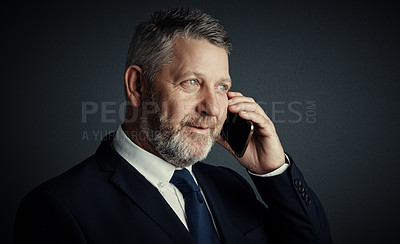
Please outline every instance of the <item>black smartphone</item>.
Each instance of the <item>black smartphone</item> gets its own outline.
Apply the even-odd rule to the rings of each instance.
[[[227,141],[230,146],[233,150],[237,157],[242,157],[246,150],[252,136],[254,130],[254,126],[252,122],[244,119],[240,117],[237,113],[232,113],[228,110],[227,114],[227,118],[225,122],[221,131],[221,135],[223,139]]]

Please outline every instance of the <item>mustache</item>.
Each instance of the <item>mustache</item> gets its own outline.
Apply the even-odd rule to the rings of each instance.
[[[184,118],[181,122],[181,128],[183,128],[185,126],[191,126],[205,128],[215,129],[217,125],[217,122],[215,118],[207,116],[200,116],[188,115],[184,117]]]

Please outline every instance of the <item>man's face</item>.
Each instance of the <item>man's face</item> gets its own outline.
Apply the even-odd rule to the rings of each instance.
[[[144,127],[153,131],[158,131],[157,136],[149,141],[159,154],[171,163],[177,166],[187,166],[205,158],[210,150],[223,125],[226,115],[228,99],[226,93],[231,85],[229,73],[228,57],[225,49],[212,44],[206,40],[190,40],[181,38],[173,41],[175,57],[173,61],[163,66],[153,85],[153,97],[145,100],[157,102],[158,110],[155,116],[145,123]]]

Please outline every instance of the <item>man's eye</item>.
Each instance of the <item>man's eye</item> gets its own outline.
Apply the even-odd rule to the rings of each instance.
[[[225,92],[228,90],[228,86],[226,85],[220,85],[219,84],[218,89]]]
[[[186,81],[187,84],[191,86],[193,86],[197,85],[197,84],[196,80],[190,80]]]
[[[186,90],[186,91],[191,92],[195,91],[199,89],[200,85],[198,81],[199,80],[192,79],[194,80],[188,80],[181,82],[181,87]]]

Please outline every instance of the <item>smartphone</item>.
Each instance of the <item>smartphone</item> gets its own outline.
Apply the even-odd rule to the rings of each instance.
[[[244,119],[240,117],[237,113],[232,113],[228,110],[227,114],[227,118],[225,122],[221,131],[221,135],[223,139],[227,141],[230,146],[233,150],[237,157],[242,157],[246,150],[252,136],[254,130],[254,126],[252,122]]]

